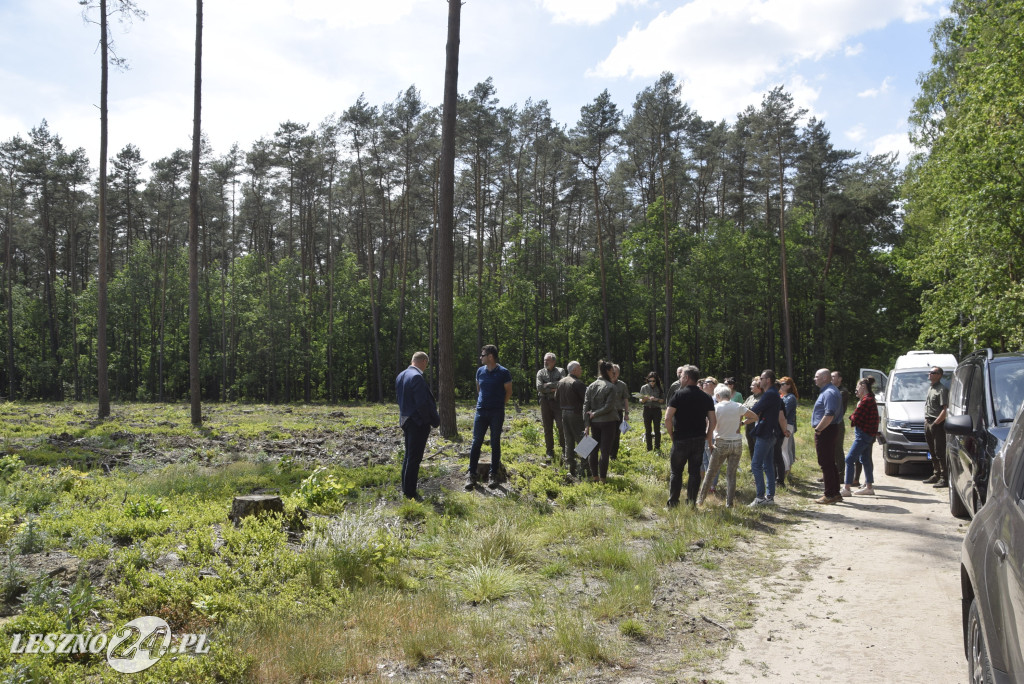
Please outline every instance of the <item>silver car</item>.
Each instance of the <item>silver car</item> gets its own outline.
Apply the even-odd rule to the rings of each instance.
[[[969,681],[973,684],[1024,682],[1024,412],[1018,412],[1004,447],[992,460],[988,488],[988,500],[973,519],[963,542],[961,558],[962,611],[965,651],[968,662]]]

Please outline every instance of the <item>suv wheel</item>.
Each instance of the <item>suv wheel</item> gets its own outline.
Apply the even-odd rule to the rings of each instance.
[[[888,461],[884,461],[884,471],[885,475],[890,476],[898,476],[900,469],[900,465],[897,463],[892,463]]]
[[[979,611],[977,605],[977,599],[974,599],[971,604],[968,618],[967,637],[968,681],[972,684],[993,684],[994,678],[987,647],[981,627]]]

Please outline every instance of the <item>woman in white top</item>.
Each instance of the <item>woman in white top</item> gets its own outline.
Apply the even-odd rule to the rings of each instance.
[[[742,437],[740,433],[741,418],[747,410],[743,405],[732,401],[733,390],[723,384],[718,384],[713,395],[716,400],[715,409],[717,423],[714,435],[714,443],[712,455],[697,500],[698,506],[703,503],[711,487],[712,483],[717,476],[723,462],[727,464],[726,476],[727,480],[726,505],[732,508],[736,486],[736,478],[739,461],[742,450]]]

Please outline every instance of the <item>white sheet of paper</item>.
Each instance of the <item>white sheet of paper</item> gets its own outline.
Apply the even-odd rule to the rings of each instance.
[[[575,449],[575,453],[584,458],[588,457],[598,443],[594,438],[589,435],[584,435],[583,437]]]

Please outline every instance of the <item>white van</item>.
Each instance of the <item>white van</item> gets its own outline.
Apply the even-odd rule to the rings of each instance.
[[[937,354],[930,350],[914,350],[901,355],[897,360],[893,369],[887,374],[874,369],[861,369],[860,377],[875,377],[875,389],[881,421],[880,432],[885,440],[882,448],[885,475],[897,475],[901,464],[912,462],[926,462],[931,459],[924,433],[924,402],[930,383],[927,371],[934,366],[942,368],[944,372],[942,383],[948,388],[958,361],[953,354]]]

